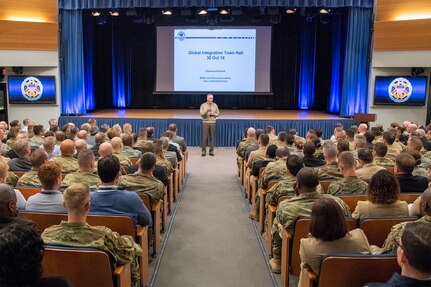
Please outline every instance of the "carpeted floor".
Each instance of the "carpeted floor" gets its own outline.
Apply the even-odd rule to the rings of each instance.
[[[191,148],[189,152],[188,177],[165,249],[161,255],[160,267],[156,269],[154,285],[162,287],[173,286],[179,287],[202,286],[274,286],[274,281],[269,272],[251,220],[248,217],[248,213],[242,194],[239,190],[235,164],[236,153],[234,148],[216,148],[214,157],[209,156],[201,157],[199,148]]]

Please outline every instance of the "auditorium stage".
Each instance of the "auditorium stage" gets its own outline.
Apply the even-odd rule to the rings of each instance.
[[[350,118],[343,118],[327,113],[316,111],[269,110],[221,110],[221,115],[217,121],[217,146],[235,146],[236,142],[242,138],[245,128],[252,126],[256,128],[263,128],[267,125],[273,125],[277,133],[280,131],[287,131],[292,128],[296,129],[299,135],[304,136],[307,130],[313,128],[318,128],[322,129],[324,138],[330,137],[337,122],[341,122],[345,126],[349,126],[356,123]],[[80,116],[62,115],[59,119],[59,125],[61,126],[69,122],[75,123],[78,127],[90,118],[96,118],[99,126],[106,123],[111,126],[117,123],[121,125],[128,122],[132,124],[135,133],[141,127],[154,126],[158,135],[167,129],[167,126],[171,123],[176,123],[178,127],[178,134],[184,136],[188,145],[193,146],[200,146],[201,124],[199,110],[195,109],[121,109],[116,110],[110,109],[108,110],[99,110]]]

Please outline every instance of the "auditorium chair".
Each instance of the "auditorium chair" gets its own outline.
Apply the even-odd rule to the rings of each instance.
[[[38,193],[43,189],[39,187],[21,187],[19,186],[15,188],[18,189],[22,194],[27,201],[29,197]]]
[[[414,221],[418,219],[417,217],[413,216],[404,216],[402,217],[390,217],[366,218],[359,221],[359,226],[364,232],[368,239],[369,243],[373,245],[382,246],[385,240],[389,234],[393,226],[399,223],[404,222]]]
[[[138,162],[140,158],[138,157],[130,157],[130,162],[131,160],[132,165],[137,164],[137,162]]]
[[[14,174],[20,178],[27,172],[21,171],[13,171]]]
[[[162,205],[163,203],[162,216],[162,224],[161,233],[164,233],[166,229],[167,225],[168,205],[168,187],[166,186],[164,186],[163,195],[163,200]]]
[[[405,201],[409,204],[413,203],[421,194],[419,193],[400,193],[399,198],[400,201]]]
[[[176,199],[174,193],[173,180],[173,176],[171,173],[168,177],[169,184],[168,185],[168,199],[169,215],[172,211],[173,209],[173,205],[174,199],[176,202]]]
[[[244,167],[243,168],[244,162],[244,161],[241,157],[240,164],[240,165],[238,169],[237,174],[241,182],[243,182],[243,175],[244,177],[243,173]]]
[[[259,178],[260,180],[265,169],[265,167],[263,167],[259,169],[259,173],[257,177],[252,175],[250,179],[250,188],[249,192],[250,192],[247,196],[250,202],[251,199],[252,208],[254,209],[255,208],[255,204],[257,191],[259,187]]]
[[[330,179],[328,180],[319,180],[319,182],[322,188],[324,193],[327,193],[328,189],[330,184],[336,181],[337,180]]]
[[[268,187],[267,189],[263,188],[261,188],[261,199],[259,205],[260,209],[259,210],[259,221],[260,229],[261,233],[264,233],[265,229],[265,213],[266,215],[265,209],[266,197],[267,191],[273,187],[277,182],[278,184],[278,180],[273,180],[268,183]]]
[[[149,280],[148,267],[149,258],[148,257],[148,226],[143,227],[138,225],[136,228],[131,217],[126,216],[116,215],[103,215],[87,214],[87,223],[93,226],[103,226],[107,227],[121,235],[128,235],[133,237],[137,243],[141,246],[143,253],[140,259],[141,278],[142,284],[146,284]],[[67,214],[34,212],[25,211],[23,212],[19,212],[19,217],[34,221],[38,229],[42,232],[47,228],[51,226],[60,224],[61,221],[67,221]]]
[[[282,196],[278,198],[277,202],[277,206],[272,205],[268,204],[267,208],[267,212],[266,219],[268,224],[266,232],[267,241],[268,253],[272,258],[272,227],[276,213],[277,208],[279,203],[284,200],[287,199],[291,198],[293,196]]]
[[[359,195],[348,195],[336,196],[339,198],[343,200],[349,208],[352,213],[353,213],[357,205],[357,202],[360,201],[366,201],[368,200],[368,196],[365,194],[361,194]]]
[[[370,282],[386,282],[394,272],[400,272],[400,268],[398,264],[396,255],[374,255],[352,254],[327,254],[322,259],[319,277],[310,268],[304,267],[301,269],[302,273],[298,287],[329,287],[338,286],[361,287]]]
[[[150,197],[146,194],[139,194],[140,197],[143,201],[145,205],[150,212],[152,216],[152,222],[153,220],[152,229],[152,240],[153,246],[152,244],[153,251],[152,256],[154,259],[157,255],[157,252],[160,246],[160,240],[161,232],[160,227],[161,223],[160,220],[161,216],[160,212],[161,206],[161,202],[160,200],[154,203],[151,203]]]
[[[289,273],[295,276],[299,276],[301,269],[300,263],[301,263],[299,252],[300,244],[300,238],[308,238],[309,230],[310,218],[299,218],[295,224],[294,233],[292,234],[285,229],[283,230],[282,237],[281,269],[281,285],[284,287],[289,287]],[[351,218],[346,218],[348,229],[351,230],[355,229],[357,227],[357,223],[355,219]]]
[[[65,277],[71,282],[73,287],[86,287],[90,286],[107,287],[127,287],[131,286],[131,268],[129,263],[117,267],[112,271],[108,253],[97,249],[89,248],[82,248],[51,246],[45,246],[43,260],[43,276],[56,276],[61,275]]]

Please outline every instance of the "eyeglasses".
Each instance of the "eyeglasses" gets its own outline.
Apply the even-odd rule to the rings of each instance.
[[[398,237],[394,239],[394,242],[396,246],[401,248],[403,251],[406,257],[408,258],[407,252],[406,251],[403,247],[400,241],[400,237]]]
[[[91,196],[90,198],[84,206],[88,205],[92,200]]]

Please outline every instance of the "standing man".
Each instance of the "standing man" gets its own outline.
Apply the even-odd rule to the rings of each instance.
[[[200,114],[203,120],[202,127],[202,157],[206,156],[206,148],[209,144],[209,155],[214,157],[214,146],[216,131],[216,118],[220,116],[220,113],[217,104],[213,103],[213,94],[209,93],[207,96],[207,102],[203,103],[200,107]]]

